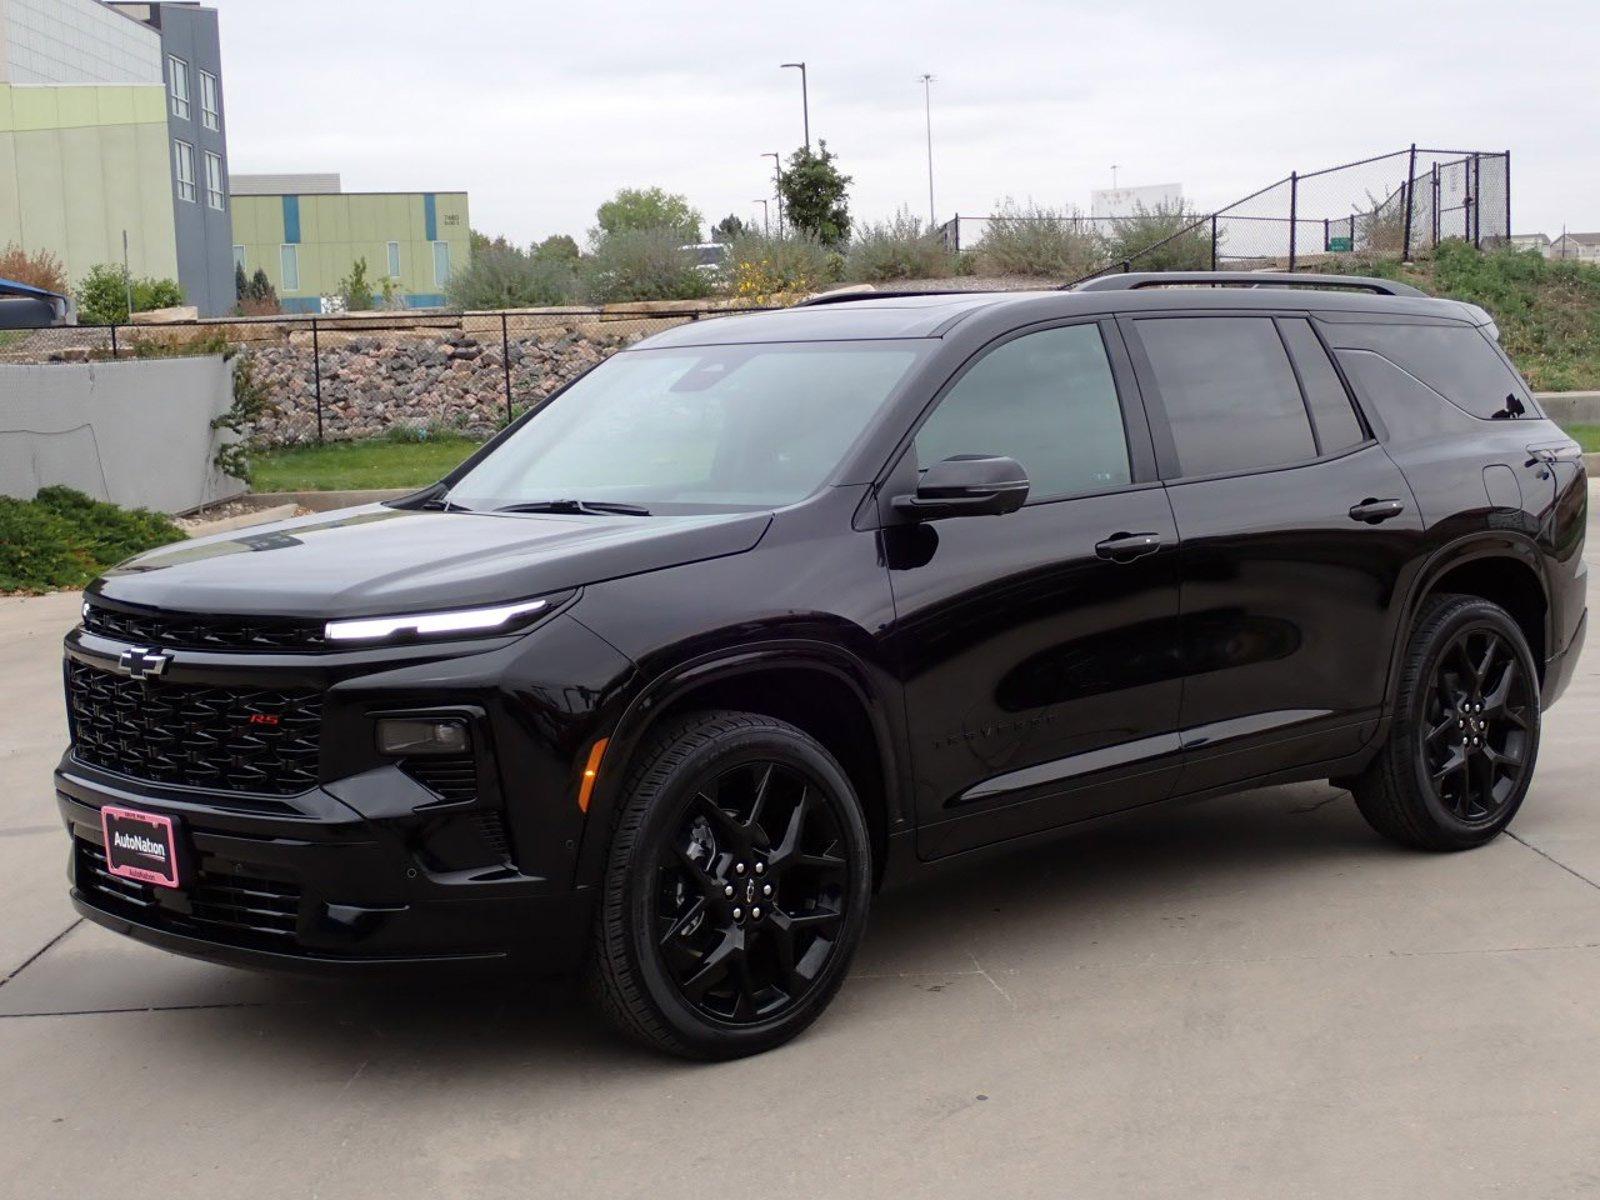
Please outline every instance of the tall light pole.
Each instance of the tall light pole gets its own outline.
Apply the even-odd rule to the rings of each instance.
[[[928,168],[929,220],[930,232],[936,225],[934,193],[933,156],[931,132],[931,85],[936,79],[930,74],[924,74],[918,77],[924,88],[925,96],[925,112]]]
[[[780,64],[781,69],[797,68],[801,72],[804,132],[805,147],[809,153],[810,148],[809,127],[808,88],[806,68],[806,64],[802,61],[798,62]]]
[[[778,226],[778,232],[780,239],[783,235],[784,222],[783,210],[781,155],[776,152],[767,152],[759,156],[773,158],[775,165],[775,181],[777,204]]]
[[[766,198],[757,198],[752,202],[761,204],[763,209],[763,237],[770,237],[769,208],[769,200]]]

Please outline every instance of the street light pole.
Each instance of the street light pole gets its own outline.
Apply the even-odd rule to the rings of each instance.
[[[804,132],[805,147],[809,153],[810,148],[809,123],[808,86],[806,64],[802,61],[798,62],[779,64],[782,69],[796,68],[801,72]]]
[[[763,208],[763,236],[770,238],[769,207],[769,202],[767,198],[757,198],[752,202],[761,204]]]
[[[928,173],[929,215],[930,232],[936,225],[934,190],[933,157],[931,131],[931,84],[936,78],[930,74],[924,74],[918,80],[924,85]]]
[[[775,174],[779,237],[783,237],[783,207],[781,157],[778,152],[768,152],[759,156],[773,158],[775,165]]]

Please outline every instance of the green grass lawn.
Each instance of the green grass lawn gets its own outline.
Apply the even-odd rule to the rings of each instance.
[[[1585,453],[1595,453],[1600,452],[1600,425],[1592,424],[1573,424],[1562,427],[1575,440],[1579,442]]]
[[[415,442],[380,439],[281,449],[252,454],[252,487],[255,492],[377,489],[422,487],[437,481],[481,444],[470,439],[445,436]]]

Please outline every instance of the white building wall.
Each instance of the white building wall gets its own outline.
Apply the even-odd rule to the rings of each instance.
[[[161,83],[163,77],[159,32],[93,0],[0,0],[0,80],[17,85]]]

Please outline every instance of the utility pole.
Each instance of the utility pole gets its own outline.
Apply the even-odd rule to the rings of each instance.
[[[925,73],[918,78],[924,87],[925,99],[925,117],[928,173],[929,222],[930,233],[936,225],[934,189],[933,151],[931,133],[931,84],[936,80],[933,75]]]
[[[1117,178],[1118,164],[1111,164],[1112,184],[1112,189],[1116,191],[1117,185]]]
[[[781,69],[797,68],[800,72],[802,83],[802,95],[805,147],[809,153],[810,148],[808,92],[807,71],[805,61],[780,64]]]
[[[781,240],[783,235],[784,225],[782,184],[781,155],[776,152],[768,152],[759,156],[773,158],[775,165],[775,180],[777,204],[778,234]]]
[[[126,301],[128,315],[127,320],[131,325],[133,313],[133,293],[131,272],[129,262],[129,242],[127,229],[122,229],[122,238],[124,277]]]
[[[769,207],[769,200],[766,198],[757,198],[752,203],[759,203],[763,209],[763,233],[764,237],[770,238]]]

